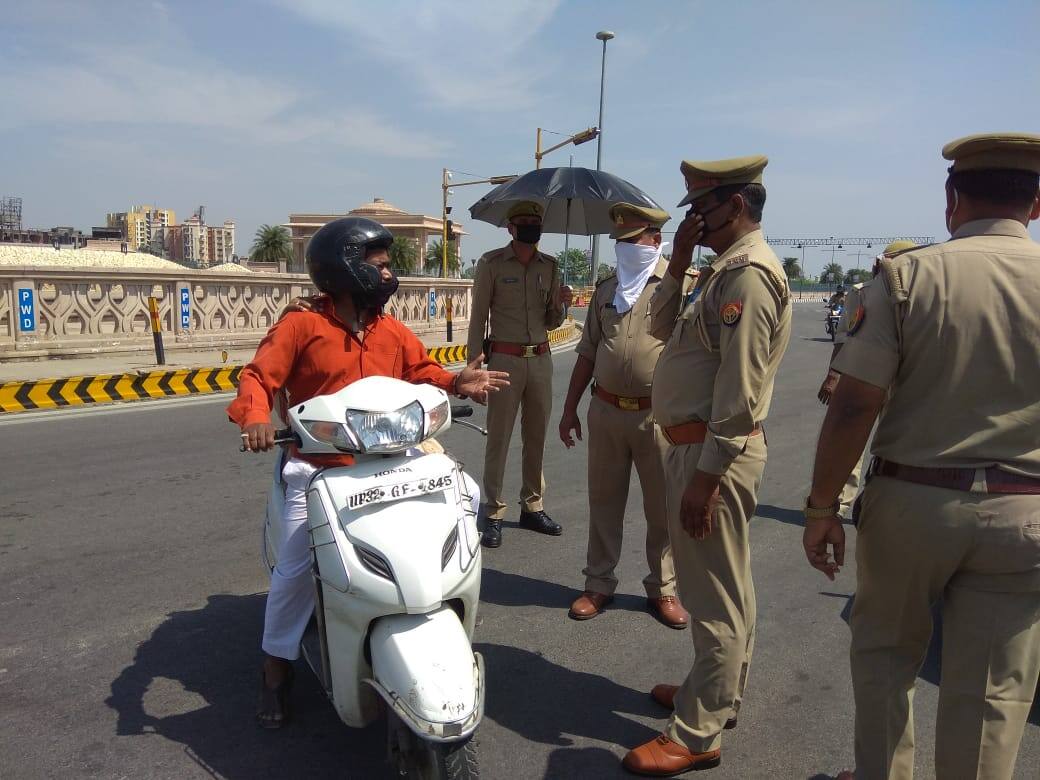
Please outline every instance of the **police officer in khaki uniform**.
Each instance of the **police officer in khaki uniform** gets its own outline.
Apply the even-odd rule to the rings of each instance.
[[[576,408],[588,384],[594,382],[588,413],[588,461],[589,535],[584,593],[574,602],[568,615],[577,621],[596,617],[612,599],[618,582],[615,572],[622,546],[624,519],[633,462],[639,478],[647,527],[645,544],[649,573],[644,579],[649,611],[665,625],[677,629],[687,628],[687,615],[675,595],[675,576],[665,508],[665,484],[662,458],[667,445],[656,429],[650,409],[650,392],[654,369],[680,307],[680,289],[676,285],[668,295],[653,296],[667,269],[667,262],[661,259],[661,226],[670,219],[666,211],[622,203],[610,210],[615,227],[610,236],[616,240],[617,272],[598,283],[591,300],[559,426],[560,438],[569,449],[583,435]],[[652,316],[651,303],[659,310]]]
[[[555,259],[536,250],[541,234],[542,206],[533,202],[519,202],[508,211],[510,245],[484,254],[476,265],[468,339],[468,355],[484,353],[485,331],[490,319],[489,370],[509,372],[510,386],[489,400],[487,418],[488,433],[484,467],[483,545],[497,548],[501,543],[501,524],[507,508],[501,496],[508,449],[518,410],[521,415],[522,459],[521,526],[544,534],[560,535],[563,528],[545,513],[543,503],[544,481],[542,470],[544,445],[552,402],[552,364],[547,331],[562,324],[566,307],[571,303],[571,289],[561,285]]]
[[[834,365],[842,375],[825,420],[806,509],[805,549],[809,562],[832,579],[844,560],[844,531],[836,512],[840,488],[881,412],[871,450],[874,457],[861,501],[856,554],[857,592],[851,615],[851,667],[856,706],[855,752],[858,778],[911,778],[914,764],[913,688],[932,633],[931,605],[942,600],[943,649],[936,735],[935,775],[940,778],[1010,778],[1040,672],[1040,323],[1040,246],[1029,238],[1027,223],[1040,217],[1040,135],[988,134],[959,139],[944,146],[943,156],[953,162],[946,184],[947,220],[953,239],[882,261],[881,273],[865,294],[860,315]]]
[[[623,766],[640,774],[663,776],[715,766],[721,761],[721,731],[736,724],[754,643],[756,607],[752,580],[748,529],[766,459],[766,441],[761,427],[769,409],[775,376],[791,335],[791,306],[787,275],[761,233],[760,222],[766,194],[761,182],[767,160],[763,155],[716,161],[682,163],[688,194],[680,205],[692,204],[690,212],[678,229],[668,275],[659,283],[656,295],[673,295],[698,243],[713,249],[718,257],[702,272],[659,360],[653,380],[651,409],[669,445],[665,458],[669,522],[680,595],[688,609],[696,659],[682,686],[658,685],[650,695],[675,711],[664,734],[628,753]]]
[[[872,279],[852,285],[847,295],[842,315],[836,327],[835,338],[831,359],[831,365],[818,393],[818,398],[822,404],[828,405],[840,378],[840,373],[834,369],[833,362],[846,342],[849,327],[857,321],[863,291],[871,284]],[[852,505],[861,487],[862,457],[855,465],[846,482],[840,498],[842,517],[850,518]],[[888,244],[881,254],[877,256],[872,275],[876,277],[880,267],[879,262],[885,258],[891,258],[916,246],[912,241],[898,240]]]

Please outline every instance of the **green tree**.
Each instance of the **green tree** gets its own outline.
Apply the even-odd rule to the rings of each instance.
[[[406,275],[415,273],[418,262],[418,248],[414,239],[398,236],[393,239],[389,252],[391,263],[391,268],[397,275]]]
[[[698,268],[702,268],[712,264],[717,260],[717,256],[713,254],[706,254],[694,259],[694,267]]]
[[[470,265],[462,273],[462,277],[468,279],[474,279],[476,271],[476,265],[477,261],[474,259],[470,259]]]
[[[802,277],[802,270],[799,261],[797,257],[785,257],[783,260],[783,267],[785,272],[789,279],[797,279]]]
[[[253,244],[250,253],[250,260],[267,263],[277,263],[285,260],[288,269],[291,265],[293,257],[292,243],[289,231],[284,226],[263,224],[256,231]]]
[[[440,276],[443,268],[443,242],[439,239],[435,239],[429,244],[427,249],[425,270],[428,275]],[[458,276],[461,263],[458,252],[457,242],[448,242],[447,270],[449,276]]]
[[[825,267],[820,277],[820,281],[824,283],[835,284],[839,283],[844,279],[844,274],[842,266],[836,262],[832,262]]]
[[[614,272],[615,269],[611,266],[604,263],[601,263],[598,268],[597,273],[597,282],[605,278]]]
[[[589,253],[585,250],[572,248],[558,253],[556,257],[561,274],[561,278],[565,278],[568,285],[588,285],[591,267]]]
[[[870,270],[857,268],[858,269],[850,269],[845,275],[845,280],[846,284],[851,285],[866,281],[872,277]]]

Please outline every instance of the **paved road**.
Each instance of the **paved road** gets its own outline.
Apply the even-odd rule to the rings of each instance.
[[[3,778],[70,777],[140,778],[365,778],[385,776],[380,728],[352,731],[341,726],[309,675],[299,675],[297,721],[283,733],[263,733],[252,725],[265,581],[259,558],[259,527],[271,458],[237,454],[237,436],[221,412],[226,399],[152,403],[116,410],[69,411],[0,422],[0,437],[6,457],[0,503],[0,763]],[[553,437],[547,449],[548,507],[567,529],[561,538],[550,539],[507,526],[503,548],[486,554],[481,625],[475,639],[488,667],[487,717],[480,733],[481,761],[487,778],[623,778],[617,763],[624,750],[657,734],[665,715],[645,694],[656,681],[680,680],[691,662],[690,634],[663,628],[643,611],[639,512],[634,490],[621,572],[621,596],[605,615],[586,623],[567,620],[566,609],[580,586],[586,534],[585,452],[567,450]],[[806,566],[800,550],[799,511],[821,412],[814,395],[830,350],[817,306],[798,306],[794,338],[780,377],[769,429],[771,453],[752,534],[760,614],[758,642],[747,704],[737,731],[726,733],[723,765],[712,778],[823,778],[850,763],[852,715],[847,655],[852,566],[832,585]],[[932,658],[917,691],[918,764],[921,777],[931,776],[936,668]],[[1019,759],[1017,778],[1033,778],[1040,763],[1040,711],[1034,710]],[[455,428],[445,442],[479,474],[482,444],[473,433]],[[557,354],[557,412],[575,355]],[[519,490],[516,478],[506,481],[510,495]]]

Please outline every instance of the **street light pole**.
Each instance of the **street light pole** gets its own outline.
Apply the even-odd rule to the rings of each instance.
[[[597,33],[595,38],[603,42],[601,62],[601,76],[598,125],[599,133],[597,140],[597,158],[596,169],[601,171],[602,151],[603,117],[605,85],[605,62],[607,42],[616,36],[613,32],[604,30]],[[599,260],[599,235],[593,235],[592,264],[594,269],[598,270]]]

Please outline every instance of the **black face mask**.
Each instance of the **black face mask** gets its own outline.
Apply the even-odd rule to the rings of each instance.
[[[356,306],[360,309],[382,309],[397,290],[400,282],[394,274],[389,280],[384,281],[380,269],[364,261],[348,263],[347,286]]]
[[[687,212],[687,216],[699,215],[704,221],[705,227],[701,237],[701,241],[710,234],[722,229],[727,224],[732,221],[732,217],[728,219],[714,229],[708,228],[706,217],[710,214],[718,210],[729,203],[728,199],[704,211],[697,210],[695,207],[691,206],[690,210]]]
[[[515,225],[516,231],[516,240],[521,243],[530,244],[537,244],[540,239],[542,233],[542,229],[540,225]]]

